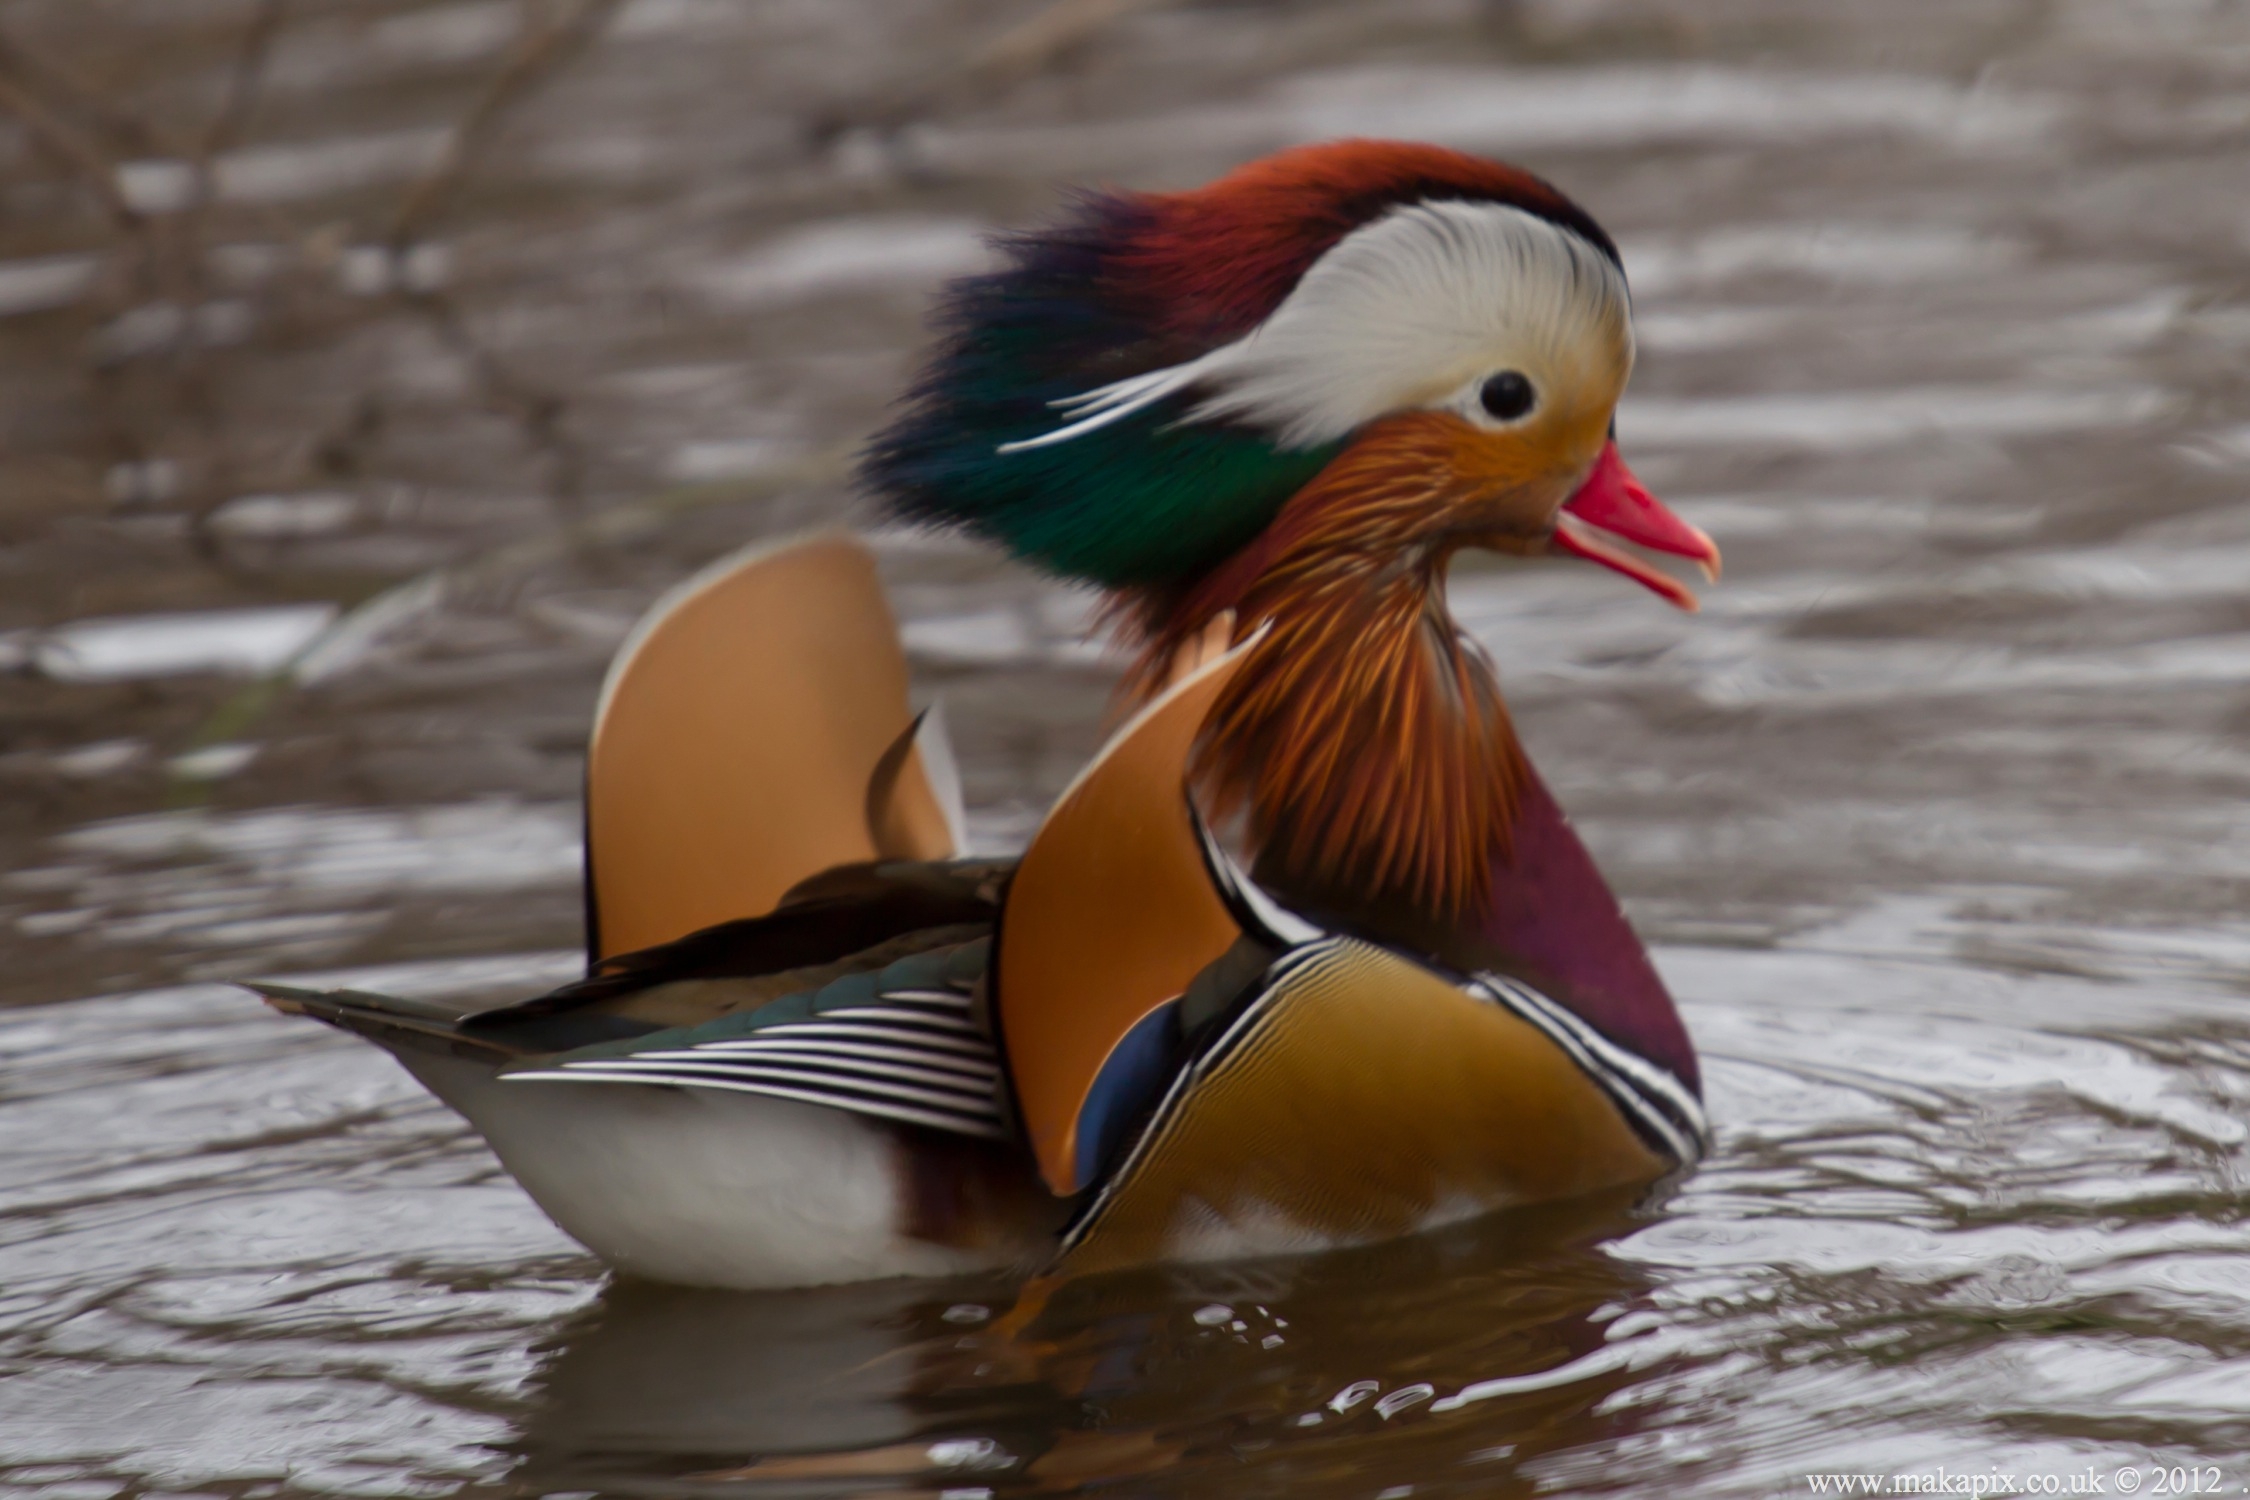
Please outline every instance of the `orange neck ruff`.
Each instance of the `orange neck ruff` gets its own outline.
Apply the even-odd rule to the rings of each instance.
[[[1348,451],[1294,498],[1260,538],[1182,599],[1127,603],[1127,629],[1142,646],[1127,690],[1143,697],[1156,690],[1176,652],[1224,609],[1235,611],[1235,640],[1270,626],[1212,709],[1194,764],[1218,816],[1244,815],[1262,879],[1333,911],[1400,906],[1450,926],[1489,902],[1494,860],[1505,856],[1527,768],[1488,659],[1444,608],[1443,574],[1452,553],[1472,538],[1446,526],[1469,506],[1440,476],[1459,471],[1437,464],[1410,431]]]

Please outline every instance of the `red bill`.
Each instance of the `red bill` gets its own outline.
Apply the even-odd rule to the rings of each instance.
[[[1612,538],[1660,553],[1684,557],[1697,563],[1708,580],[1718,580],[1722,554],[1708,535],[1676,515],[1653,496],[1628,469],[1612,441],[1606,444],[1588,477],[1557,515],[1551,546],[1620,572],[1682,609],[1692,611],[1699,607],[1695,594],[1682,583],[1641,558],[1613,544]]]

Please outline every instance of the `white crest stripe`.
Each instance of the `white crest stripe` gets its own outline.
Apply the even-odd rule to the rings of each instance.
[[[1037,437],[999,445],[995,451],[1004,455],[1056,445],[1117,422],[1195,383],[1211,356],[1207,355],[1196,360],[1139,375],[1050,404],[1072,419],[1063,427]]]
[[[1438,199],[1398,207],[1348,233],[1315,261],[1267,318],[1246,335],[1186,362],[1119,380],[1051,403],[1064,422],[1052,432],[998,446],[1001,455],[1039,449],[1094,432],[1194,386],[1208,392],[1183,418],[1189,422],[1239,421],[1265,431],[1285,450],[1304,450],[1341,439],[1381,415],[1418,407],[1455,406],[1495,369],[1521,368],[1542,379],[1594,348],[1620,386],[1632,362],[1629,297],[1622,273],[1602,251],[1576,233],[1521,209],[1497,202]]]

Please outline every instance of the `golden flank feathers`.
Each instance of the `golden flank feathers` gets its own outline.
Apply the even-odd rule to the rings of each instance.
[[[1188,672],[1121,728],[1058,801],[1018,865],[1003,912],[996,969],[995,1012],[1023,1123],[1045,1181],[1058,1194],[1077,1191],[1089,1164],[1079,1158],[1078,1121],[1090,1089],[1113,1049],[1146,1015],[1183,992],[1197,973],[1231,946],[1240,932],[1210,882],[1186,799],[1187,763],[1203,720],[1252,645],[1247,643]]]
[[[745,550],[706,569],[657,606],[621,651],[600,696],[586,778],[590,950],[595,959],[667,942],[712,924],[766,913],[800,880],[837,865],[900,854],[926,858],[952,854],[946,820],[914,742],[906,662],[870,554],[846,535],[826,535]]]
[[[1385,949],[1352,940],[1330,940],[1302,952],[1188,1069],[1072,1234],[1057,1269],[1081,1274],[1173,1258],[1202,1259],[1373,1242],[1493,1209],[1654,1179],[1673,1166],[1640,1141],[1612,1101],[1547,1035],[1516,1015]]]

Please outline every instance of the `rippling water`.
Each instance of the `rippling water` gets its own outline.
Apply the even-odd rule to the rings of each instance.
[[[789,1494],[1052,1493],[1098,1477],[1144,1494],[1606,1493],[1801,1494],[1806,1471],[1965,1469],[2030,1474],[2238,1458],[2250,1440],[2241,1155],[2250,1090],[2250,1020],[2213,997],[2139,990],[2127,1024],[2111,984],[1891,959],[1670,948],[1660,956],[1708,1053],[1721,1148],[1696,1175],[1645,1203],[1617,1197],[1513,1214],[1366,1252],[1115,1277],[1066,1289],[1027,1334],[990,1331],[1015,1297],[1005,1282],[899,1283],[773,1295],[699,1293],[613,1282],[546,1223],[449,1116],[371,1048],[270,1019],[213,985],[47,1008],[9,1026],[5,1181],[8,1458],[19,1486],[66,1479],[179,1491],[270,1477],[294,1489],[678,1492],[683,1481],[769,1481]],[[569,968],[563,955],[347,976],[419,992],[540,982]]]
[[[1821,1473],[2012,1475],[2027,1484],[2250,1487],[2250,937],[2244,791],[2250,788],[2250,11],[2200,0],[1696,5],[1639,0],[1065,6],[628,0],[603,35],[522,96],[453,196],[386,250],[407,198],[523,43],[512,4],[337,0],[290,9],[167,282],[17,127],[0,125],[0,909],[10,960],[0,1038],[0,1484],[35,1494],[768,1493],[778,1496],[1804,1494]],[[1568,1204],[1345,1255],[1134,1275],[1068,1287],[1028,1329],[1000,1329],[1016,1291],[991,1280],[724,1296],[613,1283],[530,1206],[476,1141],[372,1048],[269,1014],[220,980],[283,973],[464,999],[527,993],[571,971],[580,735],[606,653],[662,586],[746,537],[848,513],[837,460],[900,384],[929,291],[1068,179],[1180,185],[1287,142],[1346,132],[1412,134],[1521,158],[1564,183],[1619,235],[1634,282],[1643,358],[1619,426],[1636,469],[1727,547],[1728,578],[1684,619],[1591,569],[1467,563],[1454,607],[1494,652],[1525,737],[1656,949],[1707,1059],[1717,1151],[1654,1198]],[[947,698],[982,846],[1011,847],[1096,742],[1109,678],[1083,600],[946,540],[889,533],[878,542],[923,693]],[[248,6],[0,0],[0,29],[77,80],[58,108],[157,220],[232,72]]]

